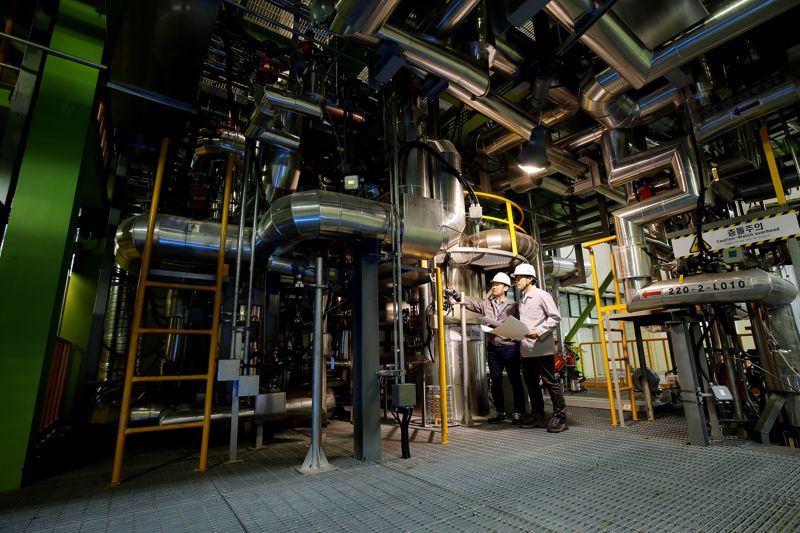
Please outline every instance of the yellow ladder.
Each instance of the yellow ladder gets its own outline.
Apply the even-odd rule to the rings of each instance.
[[[611,410],[612,426],[625,426],[621,405],[621,392],[626,390],[629,394],[632,416],[634,421],[639,420],[635,402],[635,394],[630,366],[627,337],[625,332],[624,323],[618,328],[605,328],[605,317],[618,312],[627,312],[626,304],[621,303],[619,287],[616,279],[613,254],[609,256],[615,296],[615,304],[603,306],[597,274],[594,246],[605,243],[610,243],[616,240],[615,235],[583,244],[583,247],[589,250],[596,305],[598,312],[598,323],[608,394]],[[621,334],[621,339],[614,354],[610,356],[607,335],[617,333]],[[625,385],[619,385],[619,375],[620,365],[624,367],[625,375]],[[610,362],[614,362],[615,371],[612,379]],[[619,408],[619,417],[617,412]]]
[[[133,313],[125,375],[122,401],[112,475],[110,486],[118,486],[120,482],[126,437],[133,434],[167,430],[203,427],[198,471],[206,471],[210,429],[212,398],[216,362],[222,291],[222,283],[225,273],[224,256],[233,170],[235,162],[235,155],[229,155],[227,162],[223,204],[221,208],[221,222],[219,251],[217,260],[215,285],[201,285],[152,281],[148,279],[157,209],[164,176],[169,141],[166,137],[162,141],[152,197]],[[129,427],[132,391],[134,384],[167,381],[206,381],[203,421],[160,426]],[[136,376],[135,371],[140,338],[144,334],[173,334],[210,335],[210,343],[206,374],[155,376]],[[214,292],[214,303],[211,329],[148,328],[142,327],[142,320],[145,292],[149,287]]]

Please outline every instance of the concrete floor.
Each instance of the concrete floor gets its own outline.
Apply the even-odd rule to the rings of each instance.
[[[208,473],[194,473],[198,452],[193,448],[136,447],[126,459],[123,485],[113,490],[106,487],[112,466],[109,459],[43,481],[19,491],[0,494],[0,530],[17,532],[70,531],[202,532],[209,531],[560,531],[800,531],[800,450],[773,446],[767,447],[732,437],[706,448],[688,446],[681,414],[663,414],[654,422],[632,422],[625,428],[610,428],[608,411],[571,407],[569,431],[551,435],[542,429],[519,429],[509,424],[451,428],[449,445],[440,445],[438,431],[412,427],[411,460],[400,459],[399,429],[387,421],[383,427],[383,461],[364,464],[352,459],[352,425],[335,420],[325,429],[325,453],[338,470],[305,477],[294,469],[303,462],[309,441],[307,428],[281,429],[263,450],[240,449],[241,464],[227,465],[227,446],[212,447]]]

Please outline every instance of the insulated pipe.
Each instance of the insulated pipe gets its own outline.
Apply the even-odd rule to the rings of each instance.
[[[644,47],[632,31],[619,22],[611,13],[599,18],[579,39],[611,67],[597,76],[598,80],[605,80],[604,86],[620,76],[636,89],[720,45],[750,30],[796,6],[796,0],[729,0],[719,5],[717,11],[690,32],[661,48],[653,50]],[[587,0],[551,0],[545,9],[568,29],[574,30],[576,19],[584,13],[593,10],[593,5]]]
[[[322,119],[323,115],[323,111],[319,101],[277,91],[270,89],[265,89],[261,100],[262,106],[269,105],[296,112],[312,118]]]
[[[732,130],[754,119],[764,116],[793,104],[800,100],[800,87],[795,80],[788,80],[764,93],[744,101],[736,103],[732,107],[705,119],[695,125],[694,130],[697,143],[705,143],[724,133]]]
[[[570,135],[554,141],[553,145],[568,152],[572,152],[583,147],[600,141],[607,128],[601,124],[587,129],[576,132]]]
[[[435,16],[438,17],[433,27],[432,33],[440,38],[447,37],[471,12],[482,0],[447,0],[442,7],[436,11]]]
[[[390,17],[399,4],[401,0],[340,0],[336,6],[337,13],[330,25],[330,31],[334,33],[349,35],[356,33],[372,34],[380,29]]]
[[[655,51],[645,48],[632,32],[609,14],[600,18],[580,39],[610,66],[587,83],[582,90],[582,107],[591,115],[610,127],[629,127],[628,123],[638,121],[636,107],[632,100],[621,95],[632,87],[638,89],[657,78],[737,36],[796,6],[797,2],[790,0],[731,0],[720,5],[716,13],[708,17],[705,22],[669,45]],[[552,0],[545,9],[569,29],[574,29],[574,19],[593,8],[587,0]],[[665,94],[660,98],[662,109],[666,109],[671,99],[679,97]]]
[[[774,308],[791,303],[797,295],[797,291],[793,284],[777,276],[768,273],[760,269],[753,269],[717,274],[705,274],[656,282],[638,291],[628,300],[627,309],[632,312],[674,307],[685,307],[695,305],[735,303],[763,303]]]
[[[658,88],[637,101],[622,93],[631,87],[626,83],[619,83],[610,90],[596,77],[582,87],[581,94],[581,108],[607,128],[629,128],[651,122],[680,106],[683,101],[680,91],[669,83]]]
[[[403,49],[406,59],[413,65],[428,72],[432,73],[453,84],[457,84],[474,96],[485,96],[489,91],[489,74],[481,69],[466,58],[454,53],[432,37],[411,32],[386,23],[376,35],[379,39],[387,40],[398,45]],[[366,39],[374,43],[375,39],[370,37]]]
[[[671,168],[676,185],[674,190],[658,195],[613,212],[617,235],[618,246],[614,252],[617,279],[624,280],[627,298],[631,298],[637,290],[649,284],[651,277],[651,262],[645,251],[645,243],[643,225],[664,220],[677,214],[696,208],[697,200],[699,196],[700,180],[696,166],[696,156],[690,139],[685,138],[630,157],[618,159],[610,142],[606,143],[608,150],[604,152],[604,156],[609,156],[606,161],[608,174],[617,176],[618,183],[628,183],[638,177]],[[603,139],[611,142],[615,138],[611,136]]]
[[[301,242],[323,237],[354,239],[367,236],[375,238],[379,241],[387,241],[390,237],[392,215],[390,205],[375,201],[328,191],[314,190],[300,192],[281,198],[272,204],[271,208],[259,222],[256,249],[256,259],[260,262],[275,253],[280,254],[291,249]]]
[[[442,231],[444,242],[449,243],[460,238],[466,225],[466,213],[464,189],[460,181],[450,172],[443,168],[442,164],[435,158],[428,158],[431,164],[432,192],[432,197],[442,201]],[[447,162],[457,170],[461,171],[461,156],[451,141],[447,140],[430,140],[427,144],[435,149]]]
[[[304,191],[277,199],[259,222],[256,243],[256,258],[260,263],[279,250],[286,251],[303,241],[322,237],[339,238],[356,238],[367,236],[383,241],[390,240],[391,208],[389,204],[328,191]],[[219,230],[219,223],[199,221],[182,217],[158,215],[153,240],[153,258],[158,259],[178,259],[204,263],[213,262],[217,254]],[[127,266],[139,258],[146,234],[146,215],[139,215],[123,221],[117,230],[118,261]],[[226,242],[226,260],[234,260],[236,252],[236,238],[231,235],[239,229],[231,225]],[[250,251],[247,237],[242,258],[249,258]],[[246,227],[244,234],[249,237],[250,231]],[[431,239],[439,237],[438,231]]]
[[[518,145],[530,137],[530,130],[523,136],[499,120],[494,119],[504,127],[487,130],[478,135],[476,142],[476,147],[479,153],[489,156],[495,155]],[[564,87],[551,87],[548,93],[548,99],[556,105],[542,114],[541,124],[547,127],[552,127],[575,115],[580,107],[577,98]],[[518,120],[520,116],[527,116],[526,112],[496,95],[490,93],[484,99],[483,107],[492,108],[501,113],[506,109],[513,114],[510,120]],[[528,118],[532,129],[535,124],[532,119]],[[471,105],[466,100],[454,95],[466,104]],[[483,113],[478,107],[472,106],[476,110]],[[493,104],[491,100],[497,100]]]

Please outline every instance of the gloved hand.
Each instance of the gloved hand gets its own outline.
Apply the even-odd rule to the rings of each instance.
[[[455,301],[456,302],[460,302],[460,294],[454,289],[446,289],[442,292],[445,298],[449,298]]]

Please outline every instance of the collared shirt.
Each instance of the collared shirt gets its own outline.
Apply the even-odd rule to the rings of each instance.
[[[464,303],[466,309],[482,315],[481,319],[484,324],[493,327],[497,327],[510,316],[518,317],[517,303],[506,297],[501,303],[495,299],[488,299],[476,300],[465,296]],[[487,341],[497,346],[502,346],[513,345],[516,341],[500,336],[494,335],[489,333],[487,336]]]
[[[535,286],[531,286],[521,297],[519,304],[519,318],[528,328],[537,334],[536,339],[526,338],[520,342],[520,352],[522,357],[536,357],[548,355],[555,353],[555,341],[552,332],[557,327],[561,320],[560,312],[551,295],[545,291]]]

